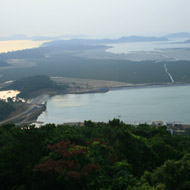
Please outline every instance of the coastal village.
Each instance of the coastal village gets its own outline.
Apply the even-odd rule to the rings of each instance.
[[[170,131],[172,135],[182,135],[189,134],[190,132],[190,124],[183,124],[180,122],[170,122],[158,121],[154,121],[153,123],[152,121],[152,126],[155,127],[166,126],[168,131]]]

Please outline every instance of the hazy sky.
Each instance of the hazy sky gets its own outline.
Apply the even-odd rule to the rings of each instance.
[[[85,34],[97,36],[98,35],[107,35],[109,36],[113,34],[124,35],[161,35],[169,33],[185,31],[183,32],[190,32],[190,25],[189,21],[190,17],[190,0],[0,0],[0,36],[7,36],[15,34],[37,35],[58,36],[69,34]]]

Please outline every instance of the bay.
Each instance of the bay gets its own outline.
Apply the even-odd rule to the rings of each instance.
[[[111,44],[107,44],[107,45],[112,47],[108,49],[105,51],[117,54],[123,54],[121,53],[127,54],[133,52],[140,52],[138,51],[145,52],[150,52],[154,51],[158,52],[167,49],[174,49],[178,48],[179,49],[186,48],[190,48],[190,43],[185,43],[183,42],[189,39],[187,38],[180,38],[176,39],[170,39],[169,41],[151,42],[139,42],[121,43]]]
[[[190,85],[184,86],[175,86],[157,87],[135,88],[127,88],[116,90],[112,90],[106,93],[82,94],[73,94],[57,95],[52,97],[47,100],[47,110],[38,117],[38,121],[46,123],[54,123],[59,124],[67,122],[83,122],[84,120],[101,121],[106,122],[113,119],[113,118],[117,118],[127,123],[135,124],[142,123],[150,123],[153,121],[161,120],[167,122],[173,122],[190,123]]]

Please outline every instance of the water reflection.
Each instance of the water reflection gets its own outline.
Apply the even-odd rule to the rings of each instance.
[[[59,96],[55,96],[49,99],[47,103],[47,110],[37,119],[46,123],[59,123],[79,121],[83,122],[85,120],[102,121],[106,122],[114,118],[118,118],[125,122],[130,123],[149,122],[158,120],[169,121],[180,121],[184,123],[190,123],[190,119],[189,115],[190,111],[190,103],[189,99],[190,95],[190,86],[177,86],[173,87],[168,87],[146,88],[133,89],[110,91],[106,93],[94,94],[88,94],[72,95],[74,94]]]

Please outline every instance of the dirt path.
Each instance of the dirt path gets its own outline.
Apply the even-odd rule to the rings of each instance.
[[[172,76],[168,71],[167,65],[165,63],[164,66],[165,71],[169,77],[172,83],[176,83],[175,82]]]

